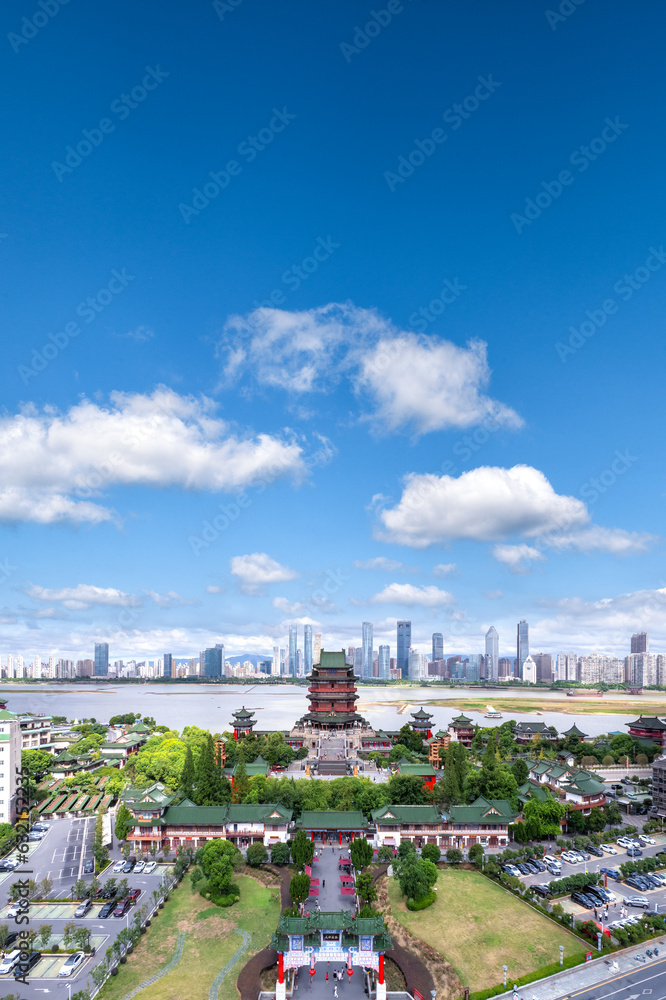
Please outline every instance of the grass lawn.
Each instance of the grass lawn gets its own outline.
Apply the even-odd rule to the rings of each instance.
[[[454,967],[464,985],[476,991],[502,983],[502,964],[508,965],[508,985],[514,979],[559,960],[559,945],[565,945],[565,956],[585,951],[583,942],[476,872],[469,870],[443,869],[437,883],[437,900],[432,906],[422,911],[412,912],[406,909],[396,878],[389,879],[389,895],[392,915],[414,935],[432,946]]]
[[[212,981],[243,942],[242,936],[234,932],[237,926],[248,932],[252,938],[251,944],[221,984],[219,994],[221,1000],[237,1000],[236,979],[243,965],[253,954],[266,946],[277,925],[279,914],[278,891],[261,885],[252,877],[242,876],[237,879],[241,892],[240,902],[229,908],[217,908],[192,891],[186,876],[128,959],[117,975],[108,980],[100,995],[105,1000],[121,1000],[128,993],[168,964],[175,952],[178,932],[183,930],[186,935],[185,947],[179,963],[173,970],[140,993],[141,1000],[207,1000]]]

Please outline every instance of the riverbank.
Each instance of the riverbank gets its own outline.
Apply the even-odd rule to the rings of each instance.
[[[556,713],[577,716],[582,714],[611,715],[647,715],[657,716],[666,713],[666,692],[662,700],[646,700],[645,696],[629,697],[625,699],[602,697],[564,697],[560,699],[535,697],[531,698],[499,697],[492,691],[492,707],[506,716],[532,714]],[[379,702],[363,702],[356,705],[360,713],[393,705],[399,715],[408,714],[415,704],[430,707],[454,708],[460,712],[475,712],[485,715],[489,701],[490,692],[478,698],[463,697],[446,699],[420,696],[409,702],[397,697],[395,701],[388,698]]]

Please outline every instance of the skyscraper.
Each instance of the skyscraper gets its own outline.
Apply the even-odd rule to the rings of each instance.
[[[409,651],[408,671],[409,669],[409,680],[417,682],[421,680],[424,676],[424,655],[415,649]]]
[[[485,680],[497,681],[499,676],[499,636],[497,630],[492,625],[487,632],[485,638]]]
[[[631,648],[630,650],[631,654],[646,653],[649,651],[649,638],[647,632],[642,632],[631,635]]]
[[[373,677],[373,624],[369,622],[362,622],[362,652],[361,675],[364,680]]]
[[[166,678],[170,678],[175,675],[172,672],[173,660],[172,654],[166,652],[163,657],[163,676]]]
[[[202,675],[209,678],[221,678],[224,674],[224,646],[219,644],[214,647],[205,649],[202,653],[200,661]]]
[[[409,676],[409,656],[411,645],[411,621],[403,620],[397,620],[397,659],[396,667],[402,671],[401,677],[406,678]]]
[[[94,652],[94,676],[108,676],[109,654],[109,643],[95,643]]]
[[[525,620],[521,620],[517,626],[517,654],[516,675],[521,680],[523,673],[523,665],[529,654],[529,629],[528,624]]]
[[[354,660],[353,664],[356,676],[362,677],[363,652],[362,647],[356,647],[354,651]]]
[[[313,664],[313,640],[312,625],[306,624],[304,626],[304,645],[303,649],[304,671],[306,675],[311,672]]]
[[[380,645],[378,652],[378,675],[379,679],[386,680],[390,679],[390,645]]]
[[[297,627],[295,624],[289,626],[289,639],[288,662],[288,676],[296,677],[297,636]]]
[[[439,660],[443,659],[443,647],[444,645],[442,633],[432,633],[432,660]]]
[[[271,671],[272,676],[279,676],[280,672],[280,666],[279,647],[275,646],[273,648],[273,653]]]

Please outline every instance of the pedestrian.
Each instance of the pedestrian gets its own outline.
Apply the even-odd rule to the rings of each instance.
[[[597,909],[595,906],[594,911],[594,919],[597,920],[598,918]]]
[[[326,982],[327,980],[328,982],[329,976],[328,970],[325,975]]]
[[[326,887],[325,886],[325,879],[322,879],[322,888]]]
[[[334,992],[333,994],[334,998],[337,998],[338,996],[337,984],[334,987]]]

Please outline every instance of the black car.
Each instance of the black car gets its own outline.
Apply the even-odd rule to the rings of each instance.
[[[95,864],[94,859],[89,859],[84,862],[83,871],[84,874],[90,874],[94,873],[95,869]]]
[[[122,873],[130,873],[134,870],[135,862],[130,860],[125,863],[122,869]]]
[[[104,904],[101,908],[98,915],[100,919],[104,919],[110,917],[113,913],[115,909],[118,901],[114,898]]]
[[[603,857],[604,853],[597,847],[593,845],[587,846],[587,851],[592,855],[596,857]]]
[[[540,861],[536,859],[532,859],[530,863],[535,866],[538,872],[542,872],[546,870],[545,865]]]
[[[536,865],[532,859],[530,859],[524,862],[525,866],[531,874],[536,874],[539,872],[539,868]]]
[[[571,894],[571,900],[588,909],[593,909],[597,903],[589,896],[579,891],[576,891]]]
[[[100,888],[96,894],[96,898],[109,900],[107,899],[115,898],[115,889],[109,887],[105,885]]]
[[[531,887],[535,893],[540,894],[543,898],[550,896],[550,889],[548,884],[544,883],[545,884],[536,884]]]
[[[23,978],[40,960],[42,956],[39,951],[31,951],[26,961],[20,961],[13,970],[15,978],[19,977]]]
[[[596,891],[591,887],[587,887],[583,893],[594,901],[596,906],[604,906],[607,901],[605,897],[600,893]]]

